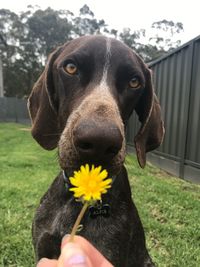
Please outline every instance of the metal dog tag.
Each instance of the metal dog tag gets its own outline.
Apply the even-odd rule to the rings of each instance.
[[[89,216],[93,219],[99,216],[108,217],[110,216],[110,205],[108,204],[103,204],[105,205],[91,206],[89,209]]]

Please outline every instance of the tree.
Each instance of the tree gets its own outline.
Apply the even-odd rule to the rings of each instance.
[[[28,95],[42,68],[45,63],[48,54],[57,46],[63,43],[67,40],[71,38],[70,36],[72,28],[72,23],[68,21],[67,17],[73,13],[61,10],[59,11],[55,11],[49,8],[45,10],[35,10],[30,5],[29,10],[18,15],[8,10],[0,10],[0,24],[2,27],[2,35],[5,38],[8,45],[7,48],[2,49],[2,54],[4,70],[4,80],[6,95],[9,96],[18,96],[20,97]]]
[[[153,43],[157,46],[158,50],[169,51],[179,46],[180,46],[181,42],[180,40],[177,40],[177,34],[181,33],[183,30],[183,24],[179,22],[167,21],[169,20],[163,19],[165,20],[158,21],[153,23],[151,28],[156,30],[154,36],[150,37],[149,40],[149,41],[153,41]]]
[[[122,32],[122,33],[119,34],[119,38],[126,44],[131,48],[136,50],[139,44],[140,43],[138,43],[141,37],[145,35],[145,31],[144,30],[136,31],[131,32],[131,29],[129,28],[124,28]]]
[[[57,46],[62,44],[71,38],[71,32],[73,27],[72,23],[67,18],[74,15],[71,12],[62,10],[56,11],[50,8],[45,9],[47,10],[37,10],[33,13],[31,17],[27,18],[27,22],[26,23],[28,28],[27,41],[28,42],[34,43],[35,49],[37,50],[36,52],[46,58],[49,53]]]
[[[84,5],[80,10],[79,16],[74,18],[73,20],[74,30],[74,37],[77,37],[85,35],[95,34],[99,34],[107,32],[108,33],[107,25],[106,25],[104,20],[98,20],[94,18],[94,14],[87,5]]]
[[[179,22],[175,22],[166,20],[161,20],[163,21],[154,22],[151,28],[156,31],[153,37],[147,31],[143,29],[132,32],[130,28],[125,28],[121,34],[117,37],[124,42],[130,47],[138,53],[139,53],[142,58],[147,62],[154,60],[161,56],[163,56],[181,44],[180,40],[176,39],[178,34],[183,31],[183,24]]]
[[[6,44],[6,46],[1,46],[1,56],[3,64],[4,76],[4,84],[6,95],[11,96],[15,95],[16,91],[15,90],[21,86],[20,82],[21,78],[20,77],[22,76],[17,76],[17,72],[21,69],[20,68],[19,66],[15,67],[15,63],[17,58],[20,54],[20,49],[19,45],[20,41],[20,35],[22,31],[23,33],[23,25],[20,20],[18,15],[13,12],[10,11],[10,10],[2,9],[0,11],[0,25],[1,33],[0,33],[3,39]]]

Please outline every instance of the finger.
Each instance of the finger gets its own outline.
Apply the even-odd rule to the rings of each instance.
[[[105,258],[99,251],[84,238],[80,236],[75,236],[74,241],[74,243],[78,245],[80,249],[81,248],[84,251],[86,255],[88,255],[90,259],[93,266],[110,267],[114,266],[106,259]],[[68,235],[64,237],[62,241],[61,248],[64,248],[69,242],[69,235]]]
[[[68,267],[72,266],[83,267],[92,267],[91,263],[88,257],[85,253],[80,247],[79,245],[73,242],[69,242],[63,246],[61,253],[61,255],[58,261],[58,267]]]
[[[67,234],[62,238],[61,245],[61,251],[62,249],[69,241],[70,236],[71,235]]]
[[[57,260],[51,260],[46,258],[43,258],[37,263],[37,267],[57,267]]]

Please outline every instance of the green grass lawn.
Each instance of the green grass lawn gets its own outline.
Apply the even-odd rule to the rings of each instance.
[[[56,151],[50,152],[45,151],[36,144],[27,130],[27,126],[22,125],[1,123],[0,126],[0,239],[0,266],[21,267],[27,267],[34,266],[34,258],[31,240],[31,225],[34,212],[40,198],[47,189],[59,170],[57,159]],[[200,267],[200,186],[195,185],[170,176],[149,164],[144,170],[140,169],[133,155],[127,156],[126,164],[128,168],[130,181],[135,202],[144,226],[149,250],[152,257],[158,266],[165,267]]]

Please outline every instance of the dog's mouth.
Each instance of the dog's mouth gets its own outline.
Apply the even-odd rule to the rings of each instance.
[[[104,169],[107,170],[109,177],[114,176],[118,174],[120,172],[124,162],[125,154],[126,153],[120,153],[113,158],[112,160],[98,159],[88,159],[90,158],[85,159],[81,158],[78,154],[74,153],[69,153],[71,154],[61,152],[60,154],[59,152],[59,162],[61,167],[64,171],[66,175],[70,177],[74,175],[74,171],[76,171],[80,170],[80,166],[85,166],[87,163],[91,168],[92,166],[97,167],[101,166],[102,170]]]
[[[123,164],[123,162],[117,162],[117,163],[113,161],[109,162],[93,160],[81,160],[80,158],[80,160],[73,162],[74,163],[70,165],[66,164],[65,166],[61,166],[66,175],[67,176],[69,177],[74,175],[74,171],[76,171],[80,170],[81,166],[85,166],[87,163],[91,169],[92,166],[97,167],[101,166],[102,170],[104,170],[104,169],[108,172],[108,176],[110,177],[115,176],[120,172]]]

